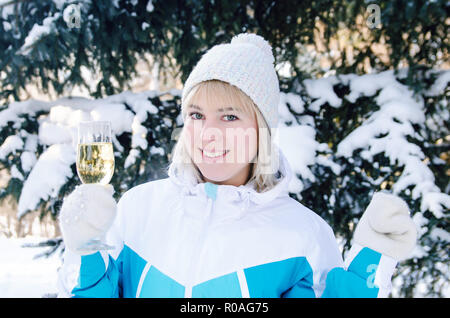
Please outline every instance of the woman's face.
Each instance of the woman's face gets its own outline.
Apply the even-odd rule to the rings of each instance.
[[[215,105],[206,103],[206,99],[200,97],[195,99],[186,109],[187,115],[185,122],[187,149],[192,159],[204,177],[205,181],[220,184],[225,184],[238,186],[246,183],[250,172],[251,162],[255,162],[258,145],[258,131],[256,117],[240,111],[239,105],[223,105],[218,98]]]

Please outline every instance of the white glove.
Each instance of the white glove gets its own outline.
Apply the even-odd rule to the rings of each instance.
[[[405,201],[399,197],[385,192],[376,192],[360,220],[355,230],[354,237],[354,242],[364,247],[368,247],[380,253],[391,257],[398,261],[408,258],[415,246],[417,237],[417,231],[415,225],[409,215],[409,209]]]
[[[116,213],[116,203],[113,197],[114,189],[111,185],[89,184],[83,184],[76,187],[72,193],[64,199],[60,212],[59,219],[59,223],[65,245],[68,249],[77,254],[83,255],[93,253],[88,251],[83,252],[79,248],[88,241],[95,238],[102,238],[111,226],[114,220]]]

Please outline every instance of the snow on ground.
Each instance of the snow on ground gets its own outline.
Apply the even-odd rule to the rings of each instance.
[[[42,242],[46,238],[34,236],[35,237],[17,238],[10,238],[0,237],[0,298],[37,298],[46,297],[57,293],[57,271],[62,262],[58,252],[54,253],[48,258],[44,257],[33,259],[36,255],[45,251],[49,247],[21,247],[25,244]]]

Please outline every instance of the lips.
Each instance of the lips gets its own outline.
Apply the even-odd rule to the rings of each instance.
[[[206,151],[204,150],[202,151],[203,155],[214,158],[217,157],[223,156],[224,154],[228,152],[228,150],[222,151]]]
[[[214,151],[216,150],[210,151],[205,151],[201,149],[199,149],[202,153],[202,155],[203,159],[207,162],[216,161],[219,159],[224,158],[229,152],[229,150],[219,151]]]

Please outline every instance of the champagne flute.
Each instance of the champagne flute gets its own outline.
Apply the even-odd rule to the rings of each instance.
[[[105,185],[109,184],[114,172],[114,157],[111,134],[111,123],[107,121],[88,121],[88,122],[79,122],[78,131],[77,158],[76,161],[77,173],[80,179],[83,184],[98,184]],[[79,250],[84,252],[87,251],[108,250],[114,248],[102,242],[101,238],[95,238],[84,244]]]

